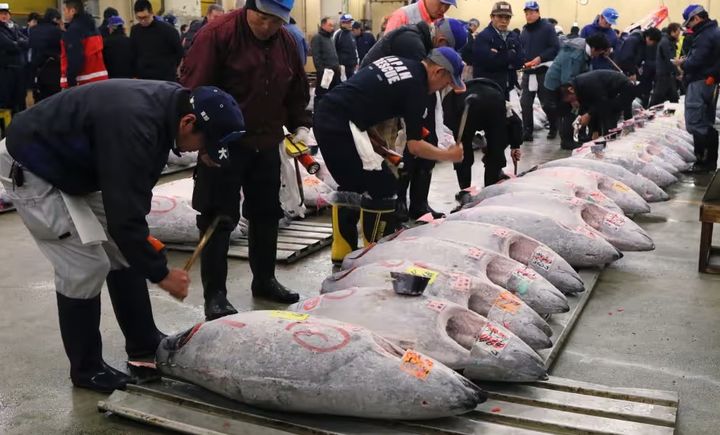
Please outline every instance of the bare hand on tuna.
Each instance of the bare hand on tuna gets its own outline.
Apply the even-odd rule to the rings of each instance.
[[[446,158],[450,161],[455,162],[460,162],[463,160],[464,152],[463,147],[457,144],[450,147],[446,150],[448,158]]]
[[[161,281],[158,284],[162,289],[166,291],[175,298],[181,301],[187,297],[189,288],[190,280],[188,273],[182,269],[172,268],[169,272],[167,276]]]

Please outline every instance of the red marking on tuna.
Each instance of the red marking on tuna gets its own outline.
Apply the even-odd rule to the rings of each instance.
[[[608,312],[608,315],[611,316],[614,314],[612,312]]]
[[[535,280],[539,277],[538,276],[534,271],[526,267],[522,267],[522,268],[517,269],[514,273],[528,279],[529,280]]]
[[[220,319],[220,322],[235,328],[242,328],[246,326],[246,324],[241,322],[228,319],[224,318]]]
[[[286,331],[292,332],[293,340],[302,347],[316,353],[325,353],[335,351],[345,347],[350,341],[350,335],[348,331],[340,327],[336,326],[313,322],[295,322],[286,326]],[[307,329],[292,330],[299,326]]]
[[[174,197],[157,195],[153,195],[150,214],[152,215],[168,213],[177,207],[177,201]]]
[[[491,410],[491,412],[496,413],[498,413],[502,411],[503,410],[499,407],[493,407]]]
[[[318,307],[320,304],[322,298],[321,296],[317,296],[310,299],[309,299],[303,303],[303,310],[307,311],[311,311]]]
[[[509,236],[510,235],[510,231],[506,229],[502,228],[498,228],[494,230],[494,235],[501,238],[505,238]]]
[[[451,288],[456,291],[465,293],[469,292],[471,285],[472,280],[470,276],[460,273],[453,272],[448,274],[451,278]]]
[[[438,312],[442,312],[448,304],[438,300],[429,300],[427,304],[427,307],[432,310]]]
[[[355,288],[348,288],[350,289],[346,289],[335,292],[328,293],[324,295],[325,298],[331,300],[339,300],[347,298],[351,296],[356,293],[357,289]]]
[[[482,258],[485,254],[486,253],[481,250],[476,248],[470,248],[468,251],[468,256],[471,258],[478,260]]]
[[[622,308],[618,308],[617,311],[620,312],[624,312],[624,309]]]
[[[391,268],[397,267],[403,264],[405,260],[384,260],[380,262],[380,265],[384,267]]]
[[[204,324],[205,323],[197,323],[190,331],[190,332],[185,335],[180,342],[178,346],[178,348],[180,348],[187,344],[187,343],[198,331]]]
[[[477,337],[477,343],[485,347],[485,350],[494,356],[497,356],[507,345],[509,341],[509,338],[495,326],[489,323],[487,323],[480,331]]]

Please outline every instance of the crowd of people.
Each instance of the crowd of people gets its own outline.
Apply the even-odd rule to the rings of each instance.
[[[218,6],[210,6],[204,18],[176,31],[174,16],[157,17],[149,0],[134,1],[134,22],[128,36],[123,19],[110,7],[99,27],[80,0],[64,0],[63,12],[49,8],[42,17],[33,15],[22,30],[13,23],[9,5],[0,2],[0,107],[16,113],[0,146],[0,178],[30,233],[55,268],[60,326],[75,385],[100,391],[122,388],[130,379],[103,362],[99,330],[100,290],[105,280],[132,359],[152,355],[163,335],[153,323],[146,278],[180,299],[187,295],[190,279],[186,270],[171,268],[150,241],[145,217],[150,210],[152,191],[170,152],[199,151],[192,202],[200,235],[208,235],[200,257],[205,314],[208,321],[237,312],[226,296],[230,236],[242,215],[248,219],[248,246],[253,296],[283,303],[297,302],[299,295],[275,279],[281,182],[279,145],[289,132],[295,142],[308,142],[311,127],[328,169],[343,192],[355,193],[356,204],[333,204],[333,261],[340,261],[362,241],[369,244],[396,230],[401,221],[428,213],[440,217],[427,201],[435,161],[453,161],[460,190],[471,186],[476,131],[484,131],[485,186],[503,180],[507,146],[513,161],[521,159],[520,144],[534,140],[533,105],[537,96],[548,120],[548,139],[559,135],[561,148],[577,147],[576,133],[585,128],[590,139],[609,132],[621,117],[630,118],[634,100],[645,106],[677,98],[684,91],[687,129],[694,137],[698,171],[715,170],[719,137],[714,125],[720,64],[720,30],[701,5],[689,5],[683,12],[684,24],[671,23],[662,31],[649,26],[624,34],[616,29],[619,12],[607,7],[586,27],[573,26],[567,36],[553,18],[543,18],[538,1],[525,2],[523,29],[510,30],[514,14],[509,2],[495,2],[484,30],[476,19],[465,22],[443,16],[457,0],[420,0],[398,9],[385,19],[377,39],[349,14],[323,18],[309,46],[290,16],[294,0],[248,0],[243,8],[226,13]],[[312,112],[308,110],[311,93],[304,62],[311,54],[317,74]],[[520,116],[507,101],[516,89],[520,94]],[[28,88],[41,103],[23,110]],[[452,131],[453,144],[441,144],[445,126]],[[402,156],[393,150],[398,142],[404,150]],[[83,226],[73,218],[83,212]]]

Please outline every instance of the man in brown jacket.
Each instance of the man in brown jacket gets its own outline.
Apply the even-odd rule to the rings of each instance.
[[[237,100],[245,116],[246,134],[233,145],[229,169],[219,168],[204,156],[200,156],[193,195],[193,207],[198,211],[197,224],[202,235],[217,215],[229,216],[232,222],[221,222],[201,254],[201,272],[205,301],[205,316],[209,320],[237,312],[226,298],[227,256],[230,234],[240,218],[239,205],[241,187],[244,195],[243,214],[249,221],[249,255],[253,279],[251,289],[254,296],[286,303],[297,302],[299,295],[288,290],[275,279],[275,267],[278,224],[282,211],[279,203],[280,171],[279,144],[283,139],[283,125],[295,134],[296,140],[305,141],[312,121],[305,109],[309,100],[309,85],[292,36],[281,26],[288,21],[294,0],[248,0],[245,7],[217,19],[202,28],[185,58],[181,72],[180,83],[189,88],[206,85],[215,85],[229,93]]]

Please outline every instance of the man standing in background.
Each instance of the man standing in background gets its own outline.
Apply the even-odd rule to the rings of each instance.
[[[619,44],[618,36],[612,26],[616,25],[619,15],[618,11],[613,8],[606,8],[596,18],[592,23],[585,26],[579,36],[586,39],[595,34],[600,33],[606,37],[612,50],[617,49]],[[591,59],[591,65],[593,70],[603,69],[616,70],[608,58],[604,56]]]
[[[62,36],[61,47],[61,76],[60,83],[62,88],[66,88],[84,84],[108,79],[108,74],[105,66],[102,52],[103,44],[102,38],[96,28],[94,18],[85,11],[82,0],[65,0],[63,13],[67,29]]]
[[[508,30],[509,24],[513,15],[510,3],[503,0],[494,4],[490,17],[491,21],[485,29],[476,36],[473,49],[473,77],[490,79],[499,85],[505,92],[506,100],[509,100],[510,83],[510,72],[519,69],[522,65],[520,41],[516,35]]]
[[[130,37],[136,58],[134,70],[137,78],[154,80],[177,81],[177,69],[183,56],[183,50],[177,30],[172,26],[154,17],[153,8],[149,0],[137,0],[134,5],[135,18],[138,23],[132,27]]]
[[[207,7],[206,16],[201,20],[196,20],[191,23],[181,42],[184,50],[186,51],[190,48],[197,33],[202,27],[211,22],[216,18],[222,16],[225,12],[223,7],[218,4],[212,4]]]
[[[677,86],[677,78],[678,70],[674,63],[677,42],[682,31],[682,26],[678,23],[671,23],[663,34],[660,42],[657,47],[656,70],[655,81],[649,106],[653,106],[668,101],[676,103],[679,101]]]
[[[361,63],[365,56],[369,51],[376,43],[375,37],[368,31],[363,29],[362,23],[357,21],[352,24],[352,32],[355,39],[358,54],[359,62]]]
[[[544,86],[545,75],[548,69],[548,64],[554,60],[559,50],[559,41],[553,25],[546,20],[541,18],[539,5],[537,1],[527,1],[524,10],[527,23],[523,28],[520,38],[524,71],[521,84],[522,94],[520,99],[524,132],[523,141],[533,141],[533,131],[534,127],[533,106],[536,94],[540,100],[543,110],[546,114],[550,124],[547,139],[554,139],[557,135],[557,116],[555,112],[555,106],[552,95]]]
[[[19,27],[12,21],[9,4],[0,2],[0,108],[9,109],[14,113],[23,110],[25,106],[24,66],[25,62],[23,56],[29,45],[28,41],[20,31]]]
[[[394,11],[389,18],[386,27],[382,32],[386,33],[408,24],[416,24],[421,21],[430,24],[436,20],[441,19],[451,6],[457,7],[456,0],[419,0],[415,2]]]
[[[311,40],[311,52],[313,61],[317,74],[317,82],[313,106],[316,107],[321,98],[331,89],[340,82],[340,66],[337,53],[332,38],[335,23],[331,17],[322,17],[318,32]]]
[[[333,36],[333,40],[338,57],[340,66],[344,69],[345,78],[348,79],[353,75],[359,63],[358,58],[358,54],[355,39],[351,31],[353,21],[353,17],[349,14],[343,14],[340,18],[340,29],[336,30]]]

